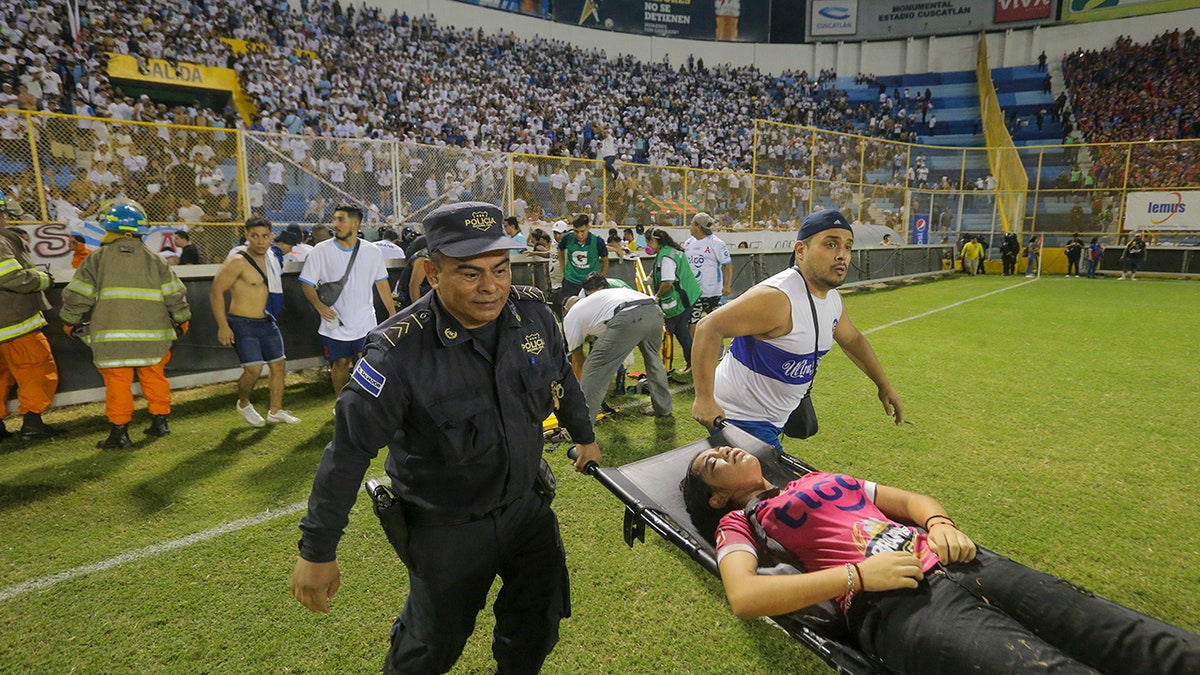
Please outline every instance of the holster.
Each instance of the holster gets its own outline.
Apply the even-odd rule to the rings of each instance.
[[[408,542],[409,538],[407,518],[402,505],[397,499],[390,488],[376,480],[372,479],[366,483],[364,487],[372,502],[373,509],[379,520],[389,542],[405,566],[411,569],[411,561],[408,550]]]
[[[543,456],[540,460],[538,473],[535,480],[534,490],[537,494],[545,499],[548,504],[552,503],[556,493],[556,480],[551,468],[546,460]]]

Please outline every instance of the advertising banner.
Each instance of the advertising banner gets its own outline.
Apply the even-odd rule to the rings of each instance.
[[[662,37],[740,42],[767,42],[769,37],[770,11],[770,0],[556,0],[553,5],[553,19],[558,22],[617,31]]]
[[[995,8],[994,19],[996,24],[1035,20],[1044,20],[1052,17],[1052,7],[1051,0],[995,0]]]
[[[459,2],[533,16],[550,19],[549,0],[458,0]]]
[[[812,0],[809,21],[811,35],[819,37],[845,35],[853,35],[857,32],[858,0]]]
[[[930,216],[927,214],[917,214],[913,216],[912,233],[912,239],[911,243],[915,245],[924,245],[929,244],[929,220]]]
[[[1200,191],[1158,191],[1154,192],[1129,192],[1126,197],[1125,215],[1123,229],[1127,231],[1200,231]]]
[[[1055,0],[888,0],[884,2],[877,0],[808,0],[810,9],[807,35],[813,42],[831,38],[850,40],[896,39],[917,36],[970,33],[982,30],[994,30],[1030,26],[1053,21]]]
[[[1196,6],[1194,0],[1064,0],[1063,20],[1079,22],[1105,20],[1158,13],[1192,8]]]

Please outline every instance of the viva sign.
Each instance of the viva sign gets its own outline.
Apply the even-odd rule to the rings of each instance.
[[[1042,19],[1050,18],[1052,11],[1052,5],[1050,0],[995,0],[995,14],[994,19],[996,23],[1001,23]]]

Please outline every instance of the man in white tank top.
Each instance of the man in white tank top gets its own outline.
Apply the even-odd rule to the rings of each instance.
[[[794,250],[797,265],[769,278],[702,319],[697,327],[693,349],[694,419],[712,430],[718,416],[779,448],[783,425],[809,390],[820,361],[836,341],[846,355],[875,383],[885,411],[898,424],[903,421],[902,405],[868,340],[849,320],[836,289],[845,281],[853,243],[853,231],[844,215],[834,209],[813,212],[802,223]],[[724,339],[733,338],[727,355],[717,363]]]

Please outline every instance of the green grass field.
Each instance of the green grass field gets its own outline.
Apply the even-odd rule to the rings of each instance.
[[[1200,283],[1146,279],[1137,280],[956,278],[846,296],[850,316],[868,335],[902,397],[910,425],[890,425],[870,384],[837,349],[823,363],[815,397],[822,430],[812,440],[786,440],[787,450],[817,465],[936,495],[975,540],[1027,564],[1058,574],[1095,592],[1194,631],[1200,631],[1199,463],[1195,459],[1200,374],[1195,339],[1200,333]],[[377,673],[391,623],[403,600],[407,577],[361,499],[339,551],[344,580],[330,615],[310,615],[288,593],[299,515],[322,449],[332,433],[331,392],[314,372],[291,376],[285,402],[305,422],[289,427],[247,428],[235,413],[231,384],[177,392],[172,437],[144,443],[145,409],[135,417],[134,447],[127,451],[96,450],[106,428],[99,403],[50,412],[46,419],[72,430],[63,440],[26,445],[12,438],[0,447],[0,673]],[[573,617],[563,623],[561,641],[544,668],[549,673],[711,673],[830,672],[800,645],[764,622],[739,620],[728,610],[718,581],[653,534],[631,550],[621,541],[622,504],[592,479],[571,472],[561,449],[550,458],[559,476],[558,508],[572,572]],[[606,465],[621,464],[691,442],[704,433],[690,418],[691,392],[675,397],[676,420],[654,420],[635,414],[640,400],[616,399],[627,411],[597,426]],[[490,612],[485,611],[455,673],[491,673]],[[92,570],[56,580],[52,576],[78,568]]]

